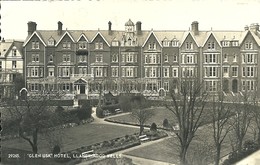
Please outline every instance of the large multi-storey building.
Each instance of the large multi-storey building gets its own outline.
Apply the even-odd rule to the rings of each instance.
[[[123,92],[137,93],[140,92],[147,96],[157,96],[160,94],[164,95],[169,89],[171,83],[178,91],[178,86],[170,81],[183,77],[197,77],[205,81],[205,90],[215,92],[222,90],[227,94],[240,94],[245,91],[255,91],[259,86],[258,82],[260,77],[258,70],[260,62],[259,54],[260,52],[260,33],[258,24],[252,24],[241,31],[200,31],[197,21],[191,23],[191,30],[185,31],[164,31],[142,30],[141,26],[141,22],[134,23],[130,20],[125,23],[125,30],[120,31],[116,30],[112,30],[112,23],[108,21],[108,30],[64,30],[61,22],[58,22],[58,26],[57,30],[37,30],[37,24],[34,22],[28,22],[28,36],[24,42],[25,68],[25,76],[28,89],[30,93],[39,93],[39,91],[47,91],[58,90],[85,98],[96,95],[101,85],[104,91],[110,91],[115,94]]]
[[[22,76],[23,72],[23,42],[21,41],[8,41],[3,39],[0,43],[0,99],[13,98],[18,95],[15,93],[14,86],[14,81],[17,76]]]

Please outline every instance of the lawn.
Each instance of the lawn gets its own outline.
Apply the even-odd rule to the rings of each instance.
[[[87,146],[93,144],[107,140],[113,139],[113,138],[125,136],[127,134],[132,134],[139,131],[137,128],[124,127],[120,126],[109,125],[99,124],[88,124],[84,125],[81,125],[76,127],[64,129],[63,138],[62,140],[63,144],[62,148],[62,152],[67,151],[69,151],[83,146]],[[3,146],[11,148],[21,149],[31,151],[31,148],[28,142],[20,138],[17,139],[2,141],[2,146]],[[39,137],[38,148],[38,152],[41,153],[50,153],[50,149],[49,149],[47,141],[42,136]]]
[[[175,153],[175,152],[174,148],[176,147],[175,144],[171,143],[172,139],[166,139],[161,142],[155,143],[154,144],[143,147],[124,153],[124,154],[133,156],[140,157],[153,160],[161,161],[170,163],[175,164],[178,162],[178,155],[173,153]]]
[[[153,122],[157,124],[157,126],[161,126],[162,128],[164,118],[165,119],[168,119],[169,123],[173,124],[177,122],[174,122],[174,117],[173,113],[169,111],[169,110],[164,107],[151,107],[150,109],[153,113],[154,111],[154,116],[145,123],[147,125],[151,125]],[[125,115],[114,117],[109,118],[118,121],[123,121],[127,123],[139,123],[135,119],[131,117],[131,114],[126,114],[128,115]]]

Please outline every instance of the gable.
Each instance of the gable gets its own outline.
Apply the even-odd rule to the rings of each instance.
[[[100,32],[97,32],[97,33],[93,39],[92,39],[91,43],[98,41],[97,40],[101,41],[101,40],[106,43],[109,48],[110,46],[110,45],[104,37]]]
[[[36,39],[37,38],[45,47],[46,45],[46,44],[37,32],[36,30],[23,45],[24,48],[32,39]]]
[[[245,48],[245,45],[248,41],[249,44],[251,42],[253,44],[253,48],[255,48],[255,46],[259,46],[258,45],[254,37],[250,31],[248,31],[248,32],[243,39],[240,45],[242,49]]]
[[[180,46],[182,49],[184,45],[185,48],[185,43],[189,42],[187,43],[193,43],[193,48],[195,46],[197,49],[199,45],[198,44],[194,38],[191,34],[192,33],[188,33],[188,34],[184,39]]]
[[[213,42],[215,46],[215,49],[220,49],[221,45],[219,41],[217,40],[213,33],[210,33],[210,34],[203,44],[202,46],[204,49],[208,49],[208,45],[212,45]]]
[[[77,41],[77,42],[82,41],[84,41],[89,42],[87,38],[84,34],[81,34],[78,40]]]
[[[154,43],[155,42],[157,46],[163,47],[162,46],[160,42],[156,36],[152,31],[147,38],[142,46],[142,47],[146,47],[149,43]]]
[[[60,39],[55,46],[58,46],[59,45],[61,41],[67,40],[74,43],[75,42],[73,38],[67,30]]]

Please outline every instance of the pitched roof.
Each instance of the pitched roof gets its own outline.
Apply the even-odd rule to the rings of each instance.
[[[19,52],[22,56],[23,58],[23,49],[22,45],[23,47],[23,43],[22,41],[18,41],[12,40],[14,41],[9,41],[1,42],[0,45],[0,49],[1,55],[2,57],[6,57],[12,48],[14,46],[15,46],[17,51],[19,51]]]

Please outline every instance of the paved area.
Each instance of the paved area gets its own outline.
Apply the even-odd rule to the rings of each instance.
[[[234,165],[260,165],[260,150],[259,150],[255,152],[249,156],[243,159]]]

